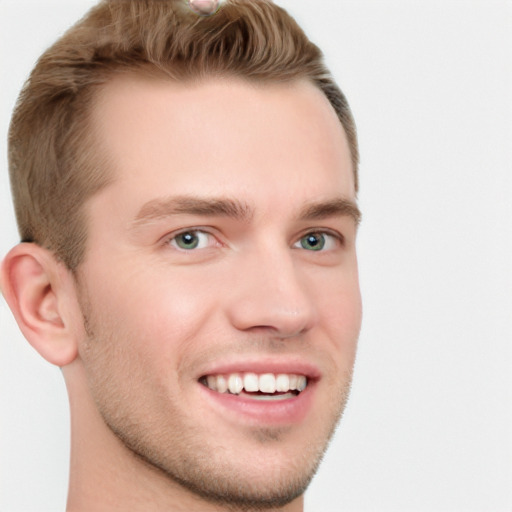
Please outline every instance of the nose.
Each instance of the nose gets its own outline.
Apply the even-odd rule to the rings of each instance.
[[[266,331],[269,335],[282,339],[298,336],[310,330],[315,323],[316,315],[314,303],[308,292],[307,278],[294,261],[291,251],[288,247],[279,254],[275,252],[269,255],[263,251],[249,255],[239,255],[243,261],[239,266],[233,282],[228,309],[228,315],[231,323],[237,330],[249,332]]]

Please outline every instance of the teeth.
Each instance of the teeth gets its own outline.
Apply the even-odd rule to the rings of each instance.
[[[221,393],[225,393],[228,389],[228,385],[226,380],[223,375],[218,375],[216,381],[217,379],[216,386],[216,390]]]
[[[291,391],[303,391],[307,385],[307,379],[304,375],[288,374],[277,374],[267,373],[259,375],[250,372],[244,374],[236,373],[225,375],[209,375],[202,381],[208,388],[221,393],[229,393],[237,395],[244,391],[248,393],[255,393],[260,392],[268,395],[251,395],[252,397],[262,399],[266,396],[268,400],[275,392],[284,393],[284,395],[275,395],[274,398],[289,398],[296,395]]]
[[[228,379],[228,388],[230,393],[234,394],[238,394],[242,391],[243,387],[243,382],[241,376],[238,374],[231,374]]]
[[[284,394],[267,394],[255,395],[251,395],[252,400],[267,401],[275,401],[284,400],[292,398],[294,398],[296,395],[292,393],[288,393]]]
[[[290,388],[290,379],[288,375],[284,374],[278,374],[276,378],[276,391],[281,392],[287,392]]]
[[[245,391],[250,392],[255,392],[259,391],[259,380],[257,375],[253,373],[246,373],[243,380]]]
[[[217,378],[214,376],[213,375],[209,375],[207,378],[207,386],[211,389],[216,391],[217,389]]]
[[[261,392],[268,393],[274,393],[276,390],[276,379],[274,375],[272,374],[264,374],[259,377],[259,388]]]

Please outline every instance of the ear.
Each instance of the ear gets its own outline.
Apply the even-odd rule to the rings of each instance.
[[[77,340],[75,340],[72,307],[77,304],[72,273],[47,250],[33,243],[22,243],[13,248],[4,258],[0,271],[0,285],[5,298],[23,334],[33,347],[49,362],[58,366],[65,366],[77,357]]]

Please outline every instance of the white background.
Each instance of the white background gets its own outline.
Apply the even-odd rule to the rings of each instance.
[[[364,214],[359,243],[364,319],[352,397],[338,433],[307,495],[307,512],[499,512],[512,510],[512,243],[512,2],[503,0],[277,0],[294,14],[313,40],[325,51],[327,61],[352,105],[359,131],[362,158],[360,203]],[[5,512],[40,512],[64,510],[67,487],[69,424],[66,393],[60,371],[43,361],[21,336],[4,301],[0,297],[0,511]],[[94,2],[83,0],[38,1],[0,0],[0,257],[18,241],[8,188],[5,138],[11,110],[20,87],[40,53]]]

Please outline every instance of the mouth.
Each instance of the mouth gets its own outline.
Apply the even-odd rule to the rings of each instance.
[[[290,426],[302,424],[314,408],[317,401],[319,385],[323,377],[321,371],[314,365],[307,361],[291,358],[278,360],[271,358],[255,358],[250,360],[226,361],[216,363],[198,374],[196,381],[204,401],[200,402],[216,416],[221,416],[220,421],[226,421],[237,426],[244,425],[251,427]]]
[[[279,401],[291,399],[296,397],[306,389],[308,385],[308,378],[304,375],[300,374],[272,373],[261,373],[243,372],[245,373],[214,374],[202,376],[199,380],[200,383],[209,389],[220,394],[235,395],[250,399],[264,401]]]

